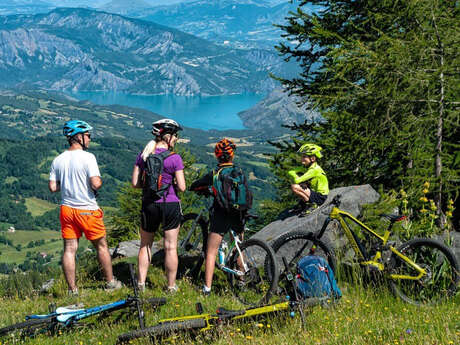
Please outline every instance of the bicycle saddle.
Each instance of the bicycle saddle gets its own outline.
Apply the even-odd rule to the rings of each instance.
[[[406,216],[402,215],[390,214],[380,214],[380,217],[383,217],[388,219],[392,222],[402,221],[402,220],[406,219]]]

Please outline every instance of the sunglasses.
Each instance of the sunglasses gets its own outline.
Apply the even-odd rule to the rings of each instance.
[[[85,137],[86,135],[90,140],[91,138],[91,134],[89,133],[84,133]]]

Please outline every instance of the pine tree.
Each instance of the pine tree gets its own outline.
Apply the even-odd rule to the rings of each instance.
[[[291,14],[288,24],[281,27],[287,40],[277,47],[287,60],[297,59],[303,72],[294,79],[279,79],[290,93],[299,95],[321,113],[325,121],[321,123],[306,123],[292,126],[296,140],[292,143],[277,143],[282,152],[274,160],[275,171],[280,175],[290,163],[288,159],[301,142],[314,141],[325,147],[325,159],[322,163],[334,185],[370,183],[374,185],[380,184],[387,188],[406,188],[415,200],[420,196],[417,192],[424,181],[431,181],[436,187],[435,199],[439,215],[448,198],[457,197],[459,190],[459,172],[455,165],[455,155],[459,147],[459,131],[460,57],[459,50],[460,32],[459,7],[457,2],[436,0],[404,1],[388,0],[334,0],[330,1],[301,1],[297,12]],[[304,8],[316,7],[317,11],[309,15]]]

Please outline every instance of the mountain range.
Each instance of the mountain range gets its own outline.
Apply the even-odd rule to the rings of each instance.
[[[119,15],[79,8],[60,8],[45,14],[8,16],[0,17],[0,87],[14,87],[20,85],[30,88],[43,88],[51,90],[109,90],[148,94],[209,95],[237,94],[247,92],[270,92],[277,84],[268,76],[269,72],[280,75],[292,74],[296,69],[294,64],[288,65],[273,51],[257,49],[243,50],[222,47],[180,31],[150,22],[124,17]]]
[[[149,8],[145,0],[135,0],[129,4],[121,0],[114,0],[100,8],[106,11],[116,13],[147,20],[177,29],[211,41],[218,44],[227,45],[238,48],[259,48],[272,49],[280,40],[281,30],[272,24],[283,24],[290,11],[294,11],[298,5],[286,1],[282,2],[272,2],[261,0],[257,1],[249,0],[202,0],[184,1],[179,3]]]

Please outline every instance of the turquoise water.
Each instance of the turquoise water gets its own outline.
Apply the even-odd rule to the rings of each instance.
[[[139,95],[116,92],[78,92],[69,94],[80,100],[88,100],[99,105],[118,104],[146,109],[177,121],[184,126],[208,130],[209,129],[244,129],[243,123],[236,113],[249,109],[262,99],[264,95],[252,94],[248,94],[206,97],[198,96],[148,95]]]

